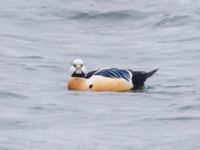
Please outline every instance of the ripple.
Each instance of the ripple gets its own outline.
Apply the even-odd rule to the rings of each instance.
[[[190,42],[199,41],[200,39],[200,37],[198,36],[193,36],[195,37],[183,38],[175,40],[163,40],[158,42],[163,43],[171,43],[182,42],[186,43],[184,42]]]
[[[173,26],[178,26],[190,24],[190,22],[193,22],[191,17],[188,15],[179,15],[173,16],[169,14],[164,14],[164,15],[160,17],[161,18],[157,20],[159,21],[155,21],[154,24],[156,27],[160,27]]]
[[[153,85],[149,87],[145,87],[144,90],[144,92],[148,93],[146,94],[155,95],[155,94],[158,95],[167,97],[171,96],[169,97],[174,96],[172,97],[177,96],[176,98],[182,98],[186,96],[191,96],[198,95],[197,87],[194,85]]]
[[[73,19],[78,20],[83,19],[81,20],[85,19],[83,20],[94,19],[115,19],[113,20],[123,19],[131,17],[129,14],[120,12],[112,12],[100,13],[94,12],[86,13],[82,12],[78,12],[73,16],[70,18]]]
[[[186,105],[188,106],[183,106],[178,108],[178,109],[183,111],[186,110],[200,110],[200,105]]]
[[[31,111],[32,112],[36,112],[34,111],[39,112],[54,112],[52,111],[57,112],[63,111],[70,110],[59,106],[55,104],[56,105],[52,105],[38,106],[34,106],[28,107]]]
[[[44,57],[40,56],[23,56],[19,58],[28,59],[44,59]]]
[[[32,71],[36,70],[36,68],[32,67],[24,67],[25,70]]]
[[[126,19],[131,19],[131,20],[135,19],[136,20],[140,19],[144,19],[150,16],[151,12],[146,12],[131,10],[133,11],[126,10],[126,11],[124,10],[120,10],[122,11],[118,11],[102,12],[103,13],[94,11],[88,12],[73,12],[70,18],[70,19],[77,20],[103,20],[120,21]]]
[[[17,15],[13,13],[8,11],[4,11],[0,10],[0,17],[3,18],[16,18],[17,16]]]
[[[31,108],[29,109],[38,110],[44,110],[46,108],[39,106],[33,106],[28,108]]]
[[[0,98],[13,98],[22,99],[26,99],[29,97],[21,94],[10,92],[8,92],[0,91]]]
[[[163,118],[165,117],[161,118],[157,118],[156,120],[161,121],[181,121],[194,120],[200,120],[200,117],[198,116],[190,116],[192,117],[188,116],[184,116],[180,117],[169,117]]]
[[[60,69],[62,68],[54,65],[38,65],[37,67],[43,68],[47,68],[48,70],[48,68],[53,69]]]
[[[177,84],[178,85],[165,85],[157,84],[153,86],[150,88],[163,89],[174,89],[187,88],[195,88],[195,85],[183,85],[185,84],[181,85]]]
[[[31,42],[39,41],[34,38],[27,35],[23,35],[11,34],[0,34],[0,37],[4,38],[8,38],[14,40],[12,39],[16,40],[27,41],[33,41]]]
[[[1,118],[0,121],[0,128],[7,129],[14,129],[12,128],[17,129],[24,128],[25,126],[25,122],[23,121],[18,120],[4,119]]]
[[[75,53],[73,54],[68,54],[65,56],[69,56],[75,58],[83,57],[86,58],[93,58],[91,59],[97,58],[95,59],[100,58],[110,58],[109,54],[104,55],[106,54],[97,54],[99,55],[90,53],[79,54]]]
[[[142,120],[149,120],[164,121],[191,121],[200,120],[200,116],[180,116],[176,117],[167,117],[153,118],[145,118]]]

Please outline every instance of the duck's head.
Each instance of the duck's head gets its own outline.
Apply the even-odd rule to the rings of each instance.
[[[85,77],[86,75],[86,68],[83,61],[80,59],[76,59],[72,61],[71,65],[70,70],[72,74],[71,76],[74,77]]]

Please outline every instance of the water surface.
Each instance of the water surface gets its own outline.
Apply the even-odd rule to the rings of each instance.
[[[200,51],[200,18],[200,2],[196,0],[166,0],[162,1],[156,0],[149,1],[145,0],[80,0],[56,0],[42,1],[38,0],[32,1],[2,0],[0,7],[0,135],[0,150],[64,150],[68,149],[77,150],[109,150],[113,149],[118,150],[194,150],[200,149],[199,141],[200,137],[200,102],[199,81],[200,71],[199,65]],[[141,92],[115,93],[106,92],[102,93],[74,92],[66,91],[66,82],[70,75],[69,70],[69,64],[75,58],[81,58],[85,60],[88,70],[110,67],[128,68],[149,71],[155,68],[161,68],[158,72],[146,82],[146,88]]]

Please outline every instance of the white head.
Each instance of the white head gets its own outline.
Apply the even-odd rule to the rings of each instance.
[[[86,68],[83,61],[80,59],[76,59],[72,61],[71,65],[70,70],[72,74],[72,76],[80,77],[84,77],[86,74]]]

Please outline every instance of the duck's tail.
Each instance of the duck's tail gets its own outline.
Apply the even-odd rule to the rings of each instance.
[[[157,69],[159,68],[155,69],[149,72],[145,73],[146,79],[145,80],[149,77],[150,77],[159,70]]]
[[[145,83],[146,79],[150,77],[158,71],[158,67],[157,69],[155,69],[149,72],[137,71],[132,71],[130,70],[132,74],[132,82],[134,86],[134,88],[132,89],[136,90],[134,89],[139,89],[143,87],[144,85],[144,81]]]

